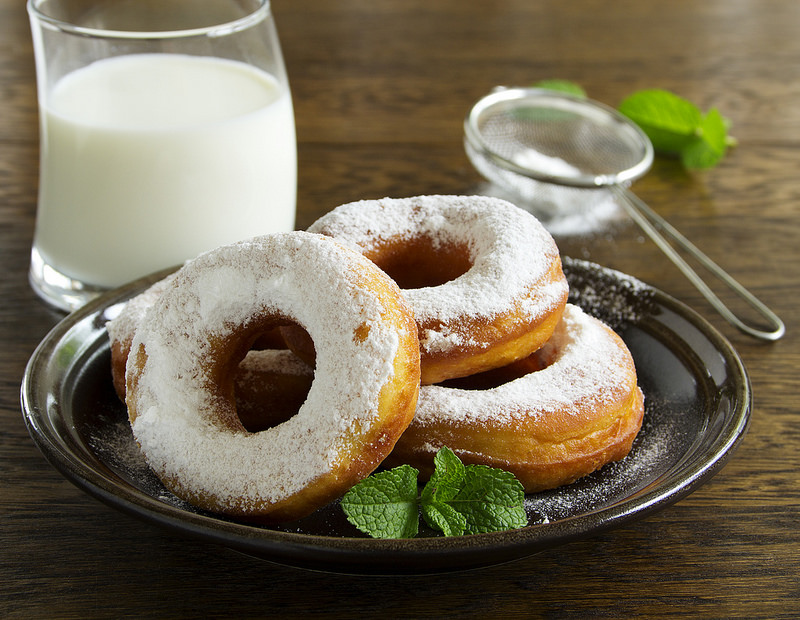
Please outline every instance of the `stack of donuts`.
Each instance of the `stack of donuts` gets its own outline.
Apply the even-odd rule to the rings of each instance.
[[[306,230],[263,236],[206,252],[129,302],[109,325],[114,387],[127,406],[133,434],[149,464],[169,490],[199,508],[268,524],[296,520],[337,498],[379,466],[414,465],[425,477],[433,471],[433,455],[446,445],[468,464],[483,464],[513,472],[529,493],[564,485],[626,455],[642,425],[643,399],[632,358],[623,341],[606,325],[567,302],[568,286],[554,239],[532,215],[500,199],[474,196],[424,196],[356,202],[337,207]]]

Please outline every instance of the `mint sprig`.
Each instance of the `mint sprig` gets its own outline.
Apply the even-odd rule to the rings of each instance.
[[[348,520],[361,531],[375,538],[409,538],[418,535],[420,513],[430,527],[448,536],[498,531],[522,527],[528,523],[524,507],[524,490],[519,481],[510,473],[499,469],[477,465],[464,465],[453,451],[445,447],[438,451],[434,460],[434,473],[418,495],[418,471],[407,464],[393,469],[376,473],[357,484],[342,497],[341,504]]]
[[[621,102],[618,108],[621,113],[629,118],[642,129],[651,141],[656,152],[662,155],[679,158],[683,166],[689,170],[699,170],[711,168],[720,163],[729,148],[736,145],[737,141],[729,133],[730,124],[715,107],[705,113],[692,102],[664,89],[645,89],[633,93]],[[534,86],[578,96],[587,96],[581,86],[567,80],[554,79],[537,82]]]
[[[728,136],[728,124],[716,108],[712,108],[705,114],[693,103],[671,92],[660,89],[649,89],[636,92],[623,100],[619,106],[619,111],[632,120],[648,135],[656,151],[663,154],[678,156],[685,167],[689,169],[701,169],[710,168],[718,164],[724,156],[729,146],[736,142]]]

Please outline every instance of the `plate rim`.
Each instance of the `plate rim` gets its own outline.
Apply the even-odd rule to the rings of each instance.
[[[105,316],[107,311],[171,272],[174,268],[160,271],[108,292],[68,315],[52,328],[35,349],[26,366],[20,388],[20,403],[29,434],[48,462],[74,485],[106,504],[146,521],[194,538],[216,543],[262,559],[302,568],[352,574],[419,574],[463,570],[498,564],[532,555],[542,550],[594,535],[644,517],[677,502],[713,477],[723,467],[744,437],[749,426],[752,407],[752,386],[743,361],[729,341],[704,318],[684,303],[652,286],[621,272],[588,261],[563,257],[565,265],[581,268],[598,267],[605,273],[634,280],[651,293],[657,306],[667,307],[702,333],[735,371],[740,405],[726,420],[724,436],[689,471],[689,477],[675,476],[682,470],[677,463],[647,486],[609,505],[545,524],[532,524],[516,530],[456,537],[427,537],[408,539],[374,539],[365,537],[327,536],[271,529],[185,510],[160,501],[131,485],[112,471],[101,478],[92,466],[64,449],[64,441],[47,423],[51,416],[37,401],[35,382],[39,367],[48,364],[59,345],[89,319],[96,322]],[[697,448],[695,444],[682,455],[681,463],[694,453]],[[96,339],[86,345],[102,348]],[[595,519],[591,527],[583,527],[588,519]],[[123,484],[114,484],[111,475]]]

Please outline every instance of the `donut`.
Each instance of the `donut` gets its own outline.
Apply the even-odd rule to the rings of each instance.
[[[334,238],[363,253],[397,282],[416,316],[420,340],[422,384],[430,384],[456,377],[471,375],[527,357],[547,341],[559,320],[569,291],[557,246],[548,232],[532,215],[501,199],[478,196],[423,196],[411,198],[368,200],[341,205],[312,224],[307,230]],[[297,330],[283,330],[288,346],[309,362],[314,352]]]
[[[110,344],[112,382],[117,395],[124,403],[126,394],[125,377],[127,360],[135,332],[145,314],[159,298],[170,284],[176,274],[172,273],[154,283],[141,293],[135,296],[126,302],[117,316],[106,323]]]
[[[415,418],[385,462],[388,467],[406,463],[418,468],[423,476],[431,476],[434,454],[443,446],[448,446],[466,463],[502,468],[515,474],[528,493],[562,486],[594,471],[609,462],[621,459],[629,453],[633,441],[641,427],[643,416],[643,395],[637,384],[637,375],[631,355],[621,338],[606,325],[569,303],[552,337],[541,349],[526,359],[494,372],[495,377],[477,376],[438,385],[425,386],[421,389]]]
[[[338,497],[370,473],[384,460],[414,415],[419,386],[419,350],[415,320],[397,285],[366,258],[328,237],[297,231],[259,237],[210,251],[184,265],[146,313],[135,331],[126,367],[126,400],[132,433],[149,465],[170,492],[199,508],[233,517],[268,524],[297,520]],[[233,393],[236,370],[258,336],[288,321],[305,328],[314,342],[316,353],[314,376],[308,395],[296,415],[259,433],[247,431],[238,417]]]

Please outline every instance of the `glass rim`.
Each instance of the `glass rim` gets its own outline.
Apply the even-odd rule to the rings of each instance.
[[[94,38],[119,39],[172,39],[202,36],[215,37],[223,36],[244,30],[261,21],[270,13],[271,0],[256,0],[259,4],[253,11],[236,19],[211,25],[183,29],[157,30],[152,31],[111,29],[82,26],[49,15],[42,10],[41,6],[47,0],[27,0],[27,10],[30,16],[45,25],[65,33]]]

